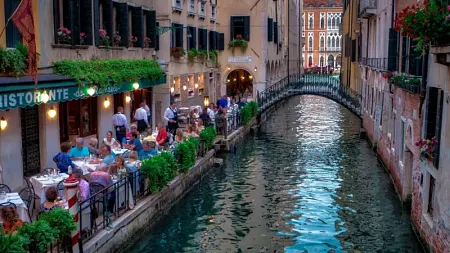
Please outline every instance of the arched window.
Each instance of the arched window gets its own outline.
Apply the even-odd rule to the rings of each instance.
[[[320,26],[322,29],[325,28],[325,22],[324,17],[321,17],[320,24]]]
[[[322,55],[320,58],[320,66],[324,66],[324,58]]]
[[[324,46],[325,42],[324,37],[321,37],[320,40],[320,46],[321,50],[323,50],[325,46],[325,44]]]
[[[311,15],[309,18],[309,29],[313,29],[313,18]]]
[[[328,41],[327,46],[328,47],[330,48],[331,46],[331,37],[328,37]]]
[[[336,46],[335,43],[335,39],[333,36],[332,41],[332,47],[334,48]]]
[[[311,67],[313,64],[313,60],[312,56],[309,56],[308,61],[308,67]]]
[[[331,28],[331,24],[332,20],[331,22],[331,17],[328,17],[328,28]]]
[[[312,37],[309,37],[308,42],[308,46],[309,48],[313,48],[313,41]]]
[[[340,46],[340,37],[337,37],[336,40],[336,47],[339,48]]]
[[[330,66],[334,66],[332,67],[336,66],[334,64],[334,56],[333,55],[329,55],[328,58],[328,65]]]

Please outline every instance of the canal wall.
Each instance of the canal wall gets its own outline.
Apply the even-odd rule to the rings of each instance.
[[[215,150],[209,150],[204,157],[200,158],[192,168],[186,173],[179,175],[166,186],[161,192],[153,194],[140,202],[131,210],[124,214],[115,221],[110,229],[104,230],[83,245],[83,253],[89,253],[118,252],[122,251],[135,242],[139,237],[140,232],[152,227],[159,221],[161,217],[165,215],[175,203],[197,183],[209,170],[214,167],[215,161]]]
[[[246,125],[242,126],[238,129],[229,135],[228,135],[226,139],[222,141],[222,146],[225,151],[234,151],[239,145],[243,140],[245,138],[246,138],[254,126],[255,127],[257,124],[257,117],[253,117]]]

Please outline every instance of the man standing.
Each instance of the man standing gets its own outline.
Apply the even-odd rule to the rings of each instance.
[[[221,107],[223,109],[227,107],[228,106],[228,102],[227,97],[226,95],[223,95],[222,98],[220,98],[217,102],[217,106],[220,110]]]
[[[138,131],[141,132],[145,131],[147,127],[150,127],[148,120],[147,113],[145,109],[145,103],[141,102],[140,106],[136,111],[134,117],[137,121],[137,123]]]
[[[126,117],[123,113],[123,107],[119,106],[117,109],[117,113],[113,115],[112,119],[112,123],[116,132],[116,139],[121,143],[124,138],[125,138],[127,129],[128,129],[128,122]]]
[[[146,100],[143,100],[143,102],[145,105],[144,109],[146,110],[147,116],[147,121],[150,125],[151,119],[151,111],[149,107],[146,102]]]
[[[170,106],[167,108],[164,114],[164,118],[168,123],[168,128],[169,132],[175,135],[176,131],[178,127],[178,116],[176,107],[175,102],[171,102]]]

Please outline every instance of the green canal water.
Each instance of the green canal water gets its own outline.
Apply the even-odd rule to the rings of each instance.
[[[292,98],[277,110],[257,133],[247,138],[237,149],[236,154],[223,155],[224,167],[214,169],[182,199],[176,204],[153,230],[145,232],[137,243],[128,249],[126,253],[149,252],[163,253],[188,252],[272,252],[422,252],[410,225],[409,209],[401,205],[389,178],[366,141],[359,138],[360,120],[340,105],[325,98],[314,96],[300,96]]]

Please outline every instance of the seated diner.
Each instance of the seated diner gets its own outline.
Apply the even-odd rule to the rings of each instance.
[[[88,147],[84,146],[84,142],[83,138],[79,138],[76,138],[76,146],[71,149],[69,154],[71,158],[77,158],[88,157],[90,153]]]

